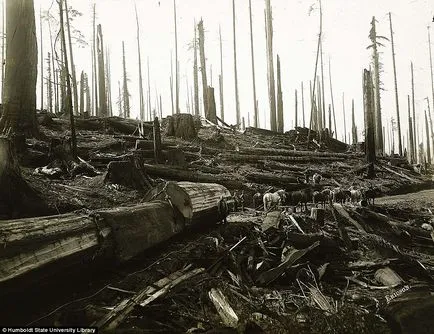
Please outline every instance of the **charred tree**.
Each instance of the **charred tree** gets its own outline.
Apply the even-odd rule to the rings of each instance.
[[[196,22],[194,25],[194,40],[193,44],[194,50],[194,64],[193,69],[194,91],[194,113],[197,117],[199,114],[199,90],[198,69],[198,61],[197,50],[198,50]],[[223,71],[221,75],[222,77],[221,82],[221,88],[223,85]],[[221,90],[221,95],[220,99],[222,104],[223,99],[222,92]],[[222,52],[221,49],[221,33],[220,36],[220,52]]]
[[[278,54],[277,57],[277,117],[278,131],[282,133],[284,132],[284,126],[283,107],[283,101],[281,85],[281,77],[280,62],[280,58]]]
[[[139,22],[136,4],[135,5],[136,27],[137,48],[138,52],[139,74],[139,105],[140,119],[144,121],[145,115],[145,108],[144,101],[143,88],[142,67],[141,57],[140,38],[140,31]]]
[[[427,161],[428,165],[431,165],[431,152],[430,133],[428,122],[428,119],[426,109],[425,111],[425,119],[426,137],[426,151]]]
[[[200,63],[201,64],[200,68],[201,70],[202,80],[203,98],[204,114],[206,119],[209,119],[208,101],[207,97],[208,93],[208,87],[207,80],[206,65],[205,50],[204,46],[205,42],[204,37],[204,33],[203,20],[201,19],[198,24],[199,40]]]
[[[371,178],[375,177],[374,165],[376,158],[375,135],[375,131],[374,108],[374,103],[371,73],[372,72],[365,69],[363,76],[363,90],[364,108],[365,128],[366,160],[369,165],[368,170],[368,177]]]
[[[415,152],[415,145],[414,141],[415,139],[413,131],[414,130],[412,117],[411,116],[411,110],[410,97],[409,95],[407,96],[408,100],[408,124],[409,134],[408,132],[409,146],[410,153],[409,155],[410,159],[409,159],[412,164],[413,162],[414,164],[416,155]]]
[[[253,108],[254,112],[253,125],[254,127],[258,127],[258,117],[259,117],[257,108],[256,103],[257,98],[256,97],[255,67],[254,56],[254,43],[253,34],[252,11],[251,0],[249,0],[249,12],[250,34],[250,40],[251,52],[252,74],[253,96]]]
[[[391,37],[392,55],[393,68],[394,78],[395,98],[396,108],[397,126],[398,132],[398,139],[399,155],[402,156],[403,154],[402,144],[401,137],[401,127],[400,118],[399,105],[398,92],[397,77],[396,73],[395,52],[394,43],[393,32],[391,14],[389,11],[390,32]]]
[[[69,10],[67,2],[67,0],[65,0],[66,25],[67,29],[68,40],[69,50],[69,56],[71,71],[72,86],[73,100],[74,114],[78,115],[78,96],[77,81],[75,68],[73,54],[71,35],[70,29]]]
[[[355,120],[354,105],[354,99],[352,99],[352,143],[353,145],[357,144],[358,140],[357,135],[357,128]]]
[[[113,116],[112,104],[111,83],[111,68],[110,53],[108,49],[106,49],[105,65],[106,67],[106,85],[107,105],[107,110],[108,116]]]
[[[35,15],[33,1],[29,0],[8,0],[6,3],[6,51],[5,82],[3,94],[3,111],[0,121],[0,134],[11,136],[16,134],[31,137],[38,135],[38,129],[36,119],[36,92],[37,70],[38,63],[37,58],[38,53],[36,36]]]
[[[176,113],[180,113],[179,106],[179,69],[178,50],[178,46],[177,25],[177,21],[176,4],[176,0],[173,1],[174,15],[175,39],[175,109]],[[148,69],[148,76],[149,74],[149,67]],[[150,98],[150,96],[147,97]]]
[[[97,29],[97,44],[98,62],[99,92],[99,115],[103,117],[107,117],[107,103],[105,85],[105,78],[104,55],[104,47],[102,29],[101,24],[98,24]]]
[[[239,127],[241,123],[240,106],[239,100],[238,83],[237,61],[236,42],[236,25],[235,4],[235,0],[233,0],[232,2],[232,6],[233,12],[232,10],[233,17],[232,15],[233,23],[233,40],[234,62],[234,74],[235,92],[235,96],[236,116],[236,123]]]
[[[68,56],[66,52],[63,52],[63,59],[64,67],[66,74],[66,86],[67,90],[66,99],[66,106],[70,116],[71,138],[71,153],[73,160],[77,159],[77,146],[75,128],[75,123],[73,110],[72,103],[72,96],[71,83],[69,74],[68,63]],[[66,41],[64,29],[63,8],[63,0],[58,0],[60,20],[60,28],[61,40],[64,50],[66,50]]]
[[[86,102],[85,115],[88,116],[91,114],[91,93],[89,85],[89,80],[87,74],[85,74],[85,84]]]
[[[130,114],[129,95],[128,85],[127,82],[128,82],[126,68],[125,54],[125,50],[124,41],[122,41],[122,45],[123,65],[123,95],[122,99],[123,103],[123,114],[125,118],[130,118]]]
[[[270,127],[272,131],[278,131],[278,126],[276,116],[276,96],[275,89],[274,72],[273,39],[272,16],[272,12],[271,7],[270,0],[265,0],[266,5],[265,14],[266,45],[267,49],[267,71],[269,100],[270,114]]]

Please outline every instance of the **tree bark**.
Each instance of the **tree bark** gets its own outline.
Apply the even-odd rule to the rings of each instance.
[[[205,118],[209,120],[209,111],[207,93],[208,95],[208,86],[207,81],[206,64],[205,51],[204,44],[205,46],[204,33],[203,21],[202,18],[198,24],[199,40],[200,61],[201,67],[202,80],[203,98],[203,102]]]
[[[302,104],[302,115],[303,127],[305,127],[305,112],[304,95],[304,91],[303,82],[301,82],[301,88]]]
[[[342,96],[342,100],[343,114],[344,131],[344,142],[347,143],[346,128],[346,121],[345,104],[345,97],[343,92]]]
[[[415,150],[414,135],[413,130],[414,130],[412,117],[411,116],[410,97],[408,94],[408,117],[409,131],[408,135],[409,141],[410,147],[409,145],[410,152],[409,157],[410,163],[415,163],[415,155],[416,157]]]
[[[259,117],[257,108],[256,99],[257,101],[256,94],[255,70],[254,53],[254,45],[253,32],[252,11],[251,0],[249,0],[249,12],[250,34],[250,40],[251,52],[252,74],[253,96],[253,102],[254,118],[253,125],[254,127],[258,127],[258,121]]]
[[[265,20],[266,24],[265,28],[266,32],[267,61],[267,69],[269,101],[270,113],[270,129],[273,131],[278,131],[277,117],[276,112],[276,95],[275,91],[274,70],[273,42],[272,14],[270,0],[265,0],[266,7],[265,12]]]
[[[37,58],[38,51],[36,38],[35,15],[33,1],[29,0],[6,0],[6,51],[5,82],[3,94],[3,111],[0,121],[0,132],[5,135],[23,134],[27,137],[32,137],[38,135],[38,129],[36,119],[36,92],[37,70],[38,63]]]
[[[40,26],[40,68],[41,88],[40,86],[41,97],[40,110],[42,111],[44,108],[44,68],[43,63],[44,65],[43,50],[43,38],[42,21],[42,17],[41,8],[40,10],[39,20]],[[2,19],[3,21],[3,16]]]
[[[98,107],[99,109],[98,96],[98,81],[97,60],[97,52],[96,31],[96,5],[94,2],[93,7],[93,73],[94,71],[93,76],[94,80],[93,84],[94,94],[94,116],[99,116],[99,112]]]
[[[415,98],[414,83],[414,79],[413,62],[411,62],[411,81],[412,101],[412,109],[413,119],[412,117],[413,125],[413,137],[414,135],[413,142],[414,146],[413,150],[414,154],[414,160],[415,162],[419,161],[418,152],[418,143],[419,145],[418,138],[418,132],[416,119],[415,106]]]
[[[69,11],[68,7],[67,0],[65,0],[65,4],[66,22],[68,38],[69,50],[69,58],[71,65],[72,90],[74,103],[73,102],[74,110],[74,114],[77,115],[78,113],[78,98],[77,81],[75,67],[74,62],[72,45],[70,28],[69,15]]]
[[[431,165],[431,147],[430,138],[429,134],[430,134],[428,122],[428,119],[426,111],[425,112],[425,119],[426,137],[426,149],[427,161],[428,165]]]
[[[175,36],[175,109],[176,113],[180,113],[179,106],[179,71],[178,50],[178,46],[177,25],[177,21],[176,4],[176,0],[173,1],[174,14],[174,18]]]
[[[85,78],[84,73],[82,70],[80,77],[80,104],[79,115],[82,116],[84,115],[84,102],[85,84]]]
[[[392,24],[391,14],[389,11],[390,32],[391,36],[392,54],[393,67],[394,79],[395,97],[396,111],[398,134],[399,155],[402,156],[403,154],[402,143],[401,138],[401,127],[400,118],[399,105],[398,92],[397,77],[396,72],[395,53],[394,42]]]
[[[278,54],[277,57],[277,116],[278,132],[283,133],[284,131],[284,125],[283,106],[283,101],[281,85],[281,81],[280,62],[280,58]]]
[[[125,52],[125,48],[124,41],[122,41],[122,45],[123,65],[123,113],[125,118],[130,118],[130,108],[129,99],[128,82],[126,69]]]
[[[235,97],[236,117],[236,123],[239,127],[241,123],[240,106],[239,100],[238,83],[237,61],[236,38],[236,25],[235,4],[235,0],[232,1],[233,6],[232,7],[233,11],[232,16],[233,22],[233,40],[234,62],[234,73],[235,93]]]
[[[194,65],[193,69],[194,89],[194,115],[199,116],[199,90],[198,69],[197,48],[198,48],[197,41],[197,34],[196,21],[194,24]],[[223,70],[221,70],[222,72],[221,92],[220,95],[221,104],[223,107],[223,97],[222,93],[223,81]],[[221,33],[220,36],[220,52],[222,52],[221,49]],[[223,108],[222,110],[222,115],[223,113]]]
[[[141,56],[140,39],[140,33],[139,22],[136,4],[135,5],[136,24],[137,30],[137,37],[136,35],[137,41],[138,58],[139,66],[139,105],[140,119],[143,120],[145,119],[145,111],[144,100],[143,89],[142,68]]]
[[[99,85],[99,116],[106,117],[108,116],[107,107],[107,103],[105,85],[105,79],[104,56],[104,47],[102,29],[101,24],[98,24],[97,29],[97,41],[98,63]]]
[[[376,156],[375,143],[375,130],[373,110],[372,83],[371,72],[365,69],[363,77],[363,90],[365,121],[365,134],[366,156],[366,160],[369,164],[368,171],[368,177],[375,177],[375,173],[374,166]]]
[[[298,127],[298,98],[297,89],[295,89],[295,120],[294,124],[295,128]]]

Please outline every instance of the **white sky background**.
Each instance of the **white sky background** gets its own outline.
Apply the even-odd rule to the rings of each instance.
[[[323,0],[324,65],[326,106],[331,103],[327,59],[331,59],[333,87],[339,139],[343,134],[342,93],[345,93],[347,133],[351,131],[351,98],[355,99],[356,120],[360,136],[363,129],[362,72],[370,64],[370,50],[365,49],[370,43],[368,37],[372,15],[378,20],[377,33],[390,39],[388,12],[392,11],[403,136],[407,133],[407,94],[411,94],[410,60],[414,63],[416,111],[420,116],[427,107],[424,98],[431,95],[427,30],[427,26],[431,26],[432,44],[434,40],[434,3],[424,0]],[[300,84],[304,81],[305,110],[308,123],[310,110],[309,97],[309,80],[313,80],[319,22],[318,2],[313,0],[271,0],[273,11],[274,55],[279,54],[281,59],[282,85],[285,120],[285,130],[292,129],[294,120],[295,88],[299,93],[299,124],[301,124],[301,101]],[[235,97],[233,64],[232,0],[177,0],[178,34],[178,47],[180,67],[180,110],[185,113],[187,96],[186,81],[193,87],[193,53],[188,47],[193,38],[194,21],[203,18],[205,30],[205,46],[209,82],[211,65],[218,114],[220,109],[219,102],[218,76],[220,68],[218,28],[221,24],[223,43],[223,54],[225,119],[230,123],[235,124]],[[141,28],[142,67],[145,93],[147,88],[147,76],[146,61],[149,56],[151,83],[151,102],[154,107],[156,90],[163,96],[163,116],[171,113],[169,77],[170,73],[170,54],[174,47],[173,0],[136,0]],[[125,41],[131,101],[131,116],[135,117],[139,115],[138,64],[134,4],[133,0],[96,0],[97,22],[102,24],[105,46],[110,48],[111,60],[113,104],[117,101],[118,91],[117,81],[122,81],[121,42]],[[253,119],[253,103],[248,6],[248,0],[236,0],[237,34],[237,58],[241,115]],[[268,100],[264,22],[265,0],[252,0],[257,97],[259,101],[260,125],[268,127]],[[389,126],[391,117],[395,117],[395,107],[391,50],[390,42],[385,41],[386,47],[380,49],[383,53],[381,59],[384,65],[383,81],[385,90],[382,94],[383,125]],[[74,27],[82,32],[91,43],[92,0],[69,0],[68,5],[82,12],[83,16],[74,22]],[[88,48],[75,49],[74,54],[78,79],[82,68],[91,76],[90,43]],[[35,0],[37,31],[39,35],[39,8],[48,9],[53,0]],[[57,14],[57,5],[55,1],[52,7],[53,14]],[[48,37],[48,25],[44,23],[44,35]],[[49,46],[47,41],[44,52],[44,59]],[[117,115],[117,106],[113,105],[113,110]],[[312,4],[315,10],[308,14]]]

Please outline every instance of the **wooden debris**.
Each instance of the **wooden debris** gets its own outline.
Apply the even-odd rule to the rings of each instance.
[[[204,268],[200,268],[187,271],[186,269],[175,272],[166,277],[159,280],[158,281],[142,290],[130,298],[122,300],[115,308],[102,319],[91,325],[97,327],[101,330],[107,331],[116,329],[122,322],[133,310],[138,305],[144,307],[156,299],[164,295],[177,285],[190,278],[203,272]]]
[[[386,286],[392,287],[397,286],[403,283],[404,283],[403,279],[394,271],[389,267],[384,267],[386,268],[378,269],[375,273],[375,279],[379,282]]]
[[[322,208],[311,208],[311,217],[317,224],[322,225],[324,224],[325,214],[325,210]]]
[[[365,233],[367,233],[366,232],[362,225],[360,225],[357,221],[350,217],[348,213],[341,204],[337,203],[333,203],[333,207],[338,215],[346,222],[351,224],[357,228],[360,232]]]
[[[216,308],[216,309],[219,314],[224,325],[229,327],[236,328],[238,324],[239,319],[237,315],[233,309],[228,302],[221,290],[212,288],[209,293],[209,297],[212,302]]]

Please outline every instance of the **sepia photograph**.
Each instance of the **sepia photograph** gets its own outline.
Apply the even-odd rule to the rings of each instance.
[[[106,333],[214,333],[231,334],[287,333],[434,334],[434,1],[423,0],[0,0],[0,333],[62,333],[83,334]]]

